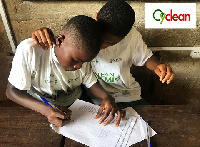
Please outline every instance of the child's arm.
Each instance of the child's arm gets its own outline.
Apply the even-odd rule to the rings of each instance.
[[[20,90],[16,88],[10,83],[8,82],[6,93],[7,97],[11,100],[25,107],[29,108],[38,112],[47,117],[48,121],[53,124],[57,126],[61,126],[63,125],[63,121],[67,118],[71,117],[71,113],[66,109],[67,114],[66,115],[63,113],[54,109],[51,107],[45,104],[45,103],[34,98],[30,95],[28,94],[26,90]]]
[[[35,44],[39,46],[41,46],[45,49],[48,49],[53,47],[53,44],[55,44],[55,38],[53,32],[48,28],[43,27],[43,28],[37,30],[32,33],[32,39],[33,39]]]
[[[102,101],[102,102],[99,109],[97,114],[94,118],[96,119],[100,117],[101,117],[101,119],[99,121],[100,125],[103,121],[104,122],[103,125],[106,125],[111,122],[114,118],[115,117],[115,113],[117,113],[117,120],[115,124],[115,126],[119,126],[120,121],[125,117],[125,112],[121,110],[119,110],[115,102],[115,99],[111,96],[102,88],[98,82],[93,85],[93,86],[89,88],[90,92],[96,97],[101,99]],[[102,117],[101,116],[104,110],[105,110],[105,112]],[[108,118],[106,121],[105,119],[108,117]]]
[[[163,83],[167,82],[166,83],[168,84],[173,80],[174,76],[175,75],[170,66],[169,66],[165,64],[161,64],[158,60],[153,54],[146,62],[145,64],[148,69],[149,67],[149,69],[154,71],[160,78],[160,81]]]

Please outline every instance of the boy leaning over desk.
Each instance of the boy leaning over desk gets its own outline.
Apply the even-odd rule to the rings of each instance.
[[[47,117],[49,122],[57,126],[62,126],[67,119],[71,117],[71,112],[68,108],[74,101],[80,97],[82,91],[80,86],[82,82],[89,90],[89,91],[102,100],[100,108],[95,118],[99,118],[105,109],[105,113],[102,116],[99,122],[105,125],[113,120],[116,112],[118,116],[116,122],[116,126],[118,126],[122,117],[122,112],[117,107],[113,98],[103,90],[97,82],[97,80],[91,71],[90,64],[85,62],[91,61],[98,53],[100,49],[101,39],[100,27],[94,19],[83,15],[79,15],[69,20],[56,40],[56,45],[53,46],[51,50],[44,50],[40,47],[36,46],[31,38],[23,41],[18,45],[13,61],[12,66],[8,80],[8,84],[6,92],[7,97],[18,104],[36,111]],[[61,111],[49,107],[55,105],[63,111]],[[45,104],[42,100],[46,101]]]
[[[135,21],[135,12],[129,4],[123,0],[110,0],[102,7],[98,13],[96,13],[95,19],[100,25],[102,29],[102,36],[101,49],[98,55],[91,61],[92,69],[101,85],[109,94],[113,96],[118,106],[127,107],[136,104],[150,104],[141,97],[141,88],[139,84],[132,75],[130,71],[130,67],[134,64],[136,66],[145,66],[149,69],[153,71],[158,75],[161,82],[169,84],[174,78],[174,74],[170,66],[160,63],[157,59],[153,54],[151,50],[147,49],[147,46],[144,42],[141,35],[135,28],[133,25]],[[51,30],[47,28],[42,28],[32,33],[32,37],[36,44],[43,46],[43,48],[47,48],[55,42],[53,38],[53,34]],[[92,97],[93,101],[98,104],[98,99]]]

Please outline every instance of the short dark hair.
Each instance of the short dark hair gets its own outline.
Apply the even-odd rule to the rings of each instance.
[[[111,34],[116,36],[123,37],[127,35],[131,29],[135,21],[135,13],[131,6],[126,2],[123,0],[110,0],[101,8],[97,15],[97,20],[100,24],[102,28],[103,31],[106,32],[111,33]]]
[[[101,32],[99,24],[92,18],[84,15],[79,15],[70,19],[65,26],[64,26],[62,31],[73,40],[72,44],[76,45],[76,47],[84,49],[86,52],[94,54],[98,54],[99,50],[100,52],[101,40]]]

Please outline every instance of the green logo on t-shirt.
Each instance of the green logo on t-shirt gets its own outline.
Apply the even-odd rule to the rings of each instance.
[[[57,83],[58,82],[55,76],[56,75],[51,74],[49,75],[51,76],[43,81],[51,87],[54,87]]]
[[[116,59],[110,59],[110,63],[122,61],[122,58],[118,58]]]
[[[120,76],[117,77],[116,78],[114,73],[98,73],[94,72],[95,75],[97,79],[101,79],[105,81],[106,82],[115,82],[119,80],[120,80]]]
[[[74,83],[75,82],[80,78],[78,77],[74,79],[68,79],[68,83]]]

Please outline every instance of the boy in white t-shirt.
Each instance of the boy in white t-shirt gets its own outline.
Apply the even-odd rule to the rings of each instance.
[[[141,88],[139,84],[132,76],[130,72],[130,68],[133,64],[137,66],[145,66],[156,73],[160,78],[160,82],[169,84],[173,80],[174,74],[169,65],[161,64],[147,47],[143,40],[141,35],[133,26],[135,19],[135,13],[131,6],[123,0],[110,0],[102,7],[95,17],[100,24],[103,33],[102,37],[101,50],[97,56],[91,61],[92,69],[99,81],[103,88],[111,94],[115,99],[116,103],[121,104],[126,106],[134,104],[146,104],[145,100],[141,98]],[[52,46],[53,42],[51,29],[43,28],[32,33],[32,37],[35,41],[35,43],[43,46],[43,48],[50,46]],[[97,103],[97,99],[93,99],[96,103]]]
[[[105,109],[105,113],[99,121],[105,125],[111,121],[112,121],[116,112],[118,115],[116,126],[118,126],[122,116],[122,112],[118,110],[114,99],[108,94],[105,91],[97,82],[96,78],[91,70],[91,66],[88,62],[92,60],[98,53],[100,49],[101,39],[100,27],[94,19],[83,15],[79,15],[70,19],[61,32],[61,34],[56,38],[56,43],[51,50],[43,50],[42,47],[36,46],[31,38],[23,41],[18,45],[13,61],[11,71],[8,80],[8,85],[6,93],[7,97],[17,103],[25,107],[27,107],[38,112],[47,117],[49,122],[58,126],[62,126],[64,121],[69,117],[71,119],[71,111],[67,109],[74,101],[80,97],[82,91],[80,87],[82,82],[89,90],[92,93],[102,100],[102,103],[98,112],[95,118],[99,118]],[[57,106],[65,112],[58,111],[47,105],[41,100],[44,98],[52,104]]]

